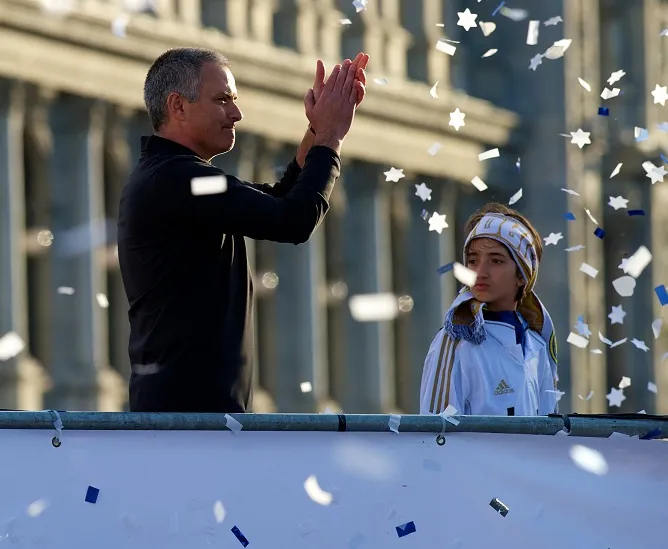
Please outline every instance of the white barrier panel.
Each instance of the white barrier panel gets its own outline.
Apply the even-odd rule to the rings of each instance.
[[[445,445],[437,446],[434,434],[388,433],[176,431],[64,431],[60,448],[52,447],[53,430],[0,430],[0,487],[0,543],[24,548],[61,549],[177,549],[219,548],[284,549],[492,548],[527,549],[665,549],[666,497],[668,493],[668,445],[663,441],[643,441],[622,436],[604,439],[561,436],[449,433]],[[489,505],[494,497],[509,509],[505,518]],[[318,487],[332,495],[314,493]]]

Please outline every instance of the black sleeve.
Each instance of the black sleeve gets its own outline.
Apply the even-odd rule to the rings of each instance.
[[[280,181],[274,185],[249,182],[241,182],[244,184],[276,198],[283,198],[294,186],[302,169],[299,167],[295,157],[287,167]]]
[[[340,156],[329,147],[317,146],[310,149],[304,165],[292,187],[279,198],[266,194],[204,161],[188,157],[179,157],[168,163],[156,179],[157,187],[163,195],[162,205],[167,208],[166,215],[176,223],[183,221],[191,222],[205,230],[212,230],[220,233],[241,235],[255,239],[298,244],[307,241],[323,219],[329,207],[328,201],[336,180],[340,174]],[[225,175],[227,182],[227,191],[216,194],[193,195],[191,191],[191,180],[196,177],[220,176]]]

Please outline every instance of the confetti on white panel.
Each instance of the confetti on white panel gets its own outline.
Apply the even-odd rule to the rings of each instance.
[[[586,263],[582,263],[580,267],[580,271],[584,273],[593,278],[595,278],[597,275],[599,271],[597,269],[590,265]]]
[[[580,84],[586,91],[591,92],[591,87],[586,81],[581,78],[578,77],[578,80]]]
[[[353,319],[359,322],[375,322],[391,320],[395,318],[399,311],[397,297],[391,293],[378,293],[376,294],[360,294],[352,296],[349,301],[349,307]]]
[[[71,287],[63,286],[57,288],[57,293],[61,295],[72,295],[75,293],[75,289]]]
[[[652,382],[648,382],[647,388],[648,390],[649,391],[656,394],[658,392],[656,384]]]
[[[652,323],[652,329],[655,340],[659,338],[661,333],[663,322],[664,321],[660,318],[656,318]]]
[[[442,143],[434,142],[429,148],[427,151],[431,156],[435,156],[443,147]]]
[[[317,479],[314,475],[310,475],[304,483],[304,489],[311,500],[320,505],[327,506],[331,504],[333,500],[333,495],[330,493],[325,491],[320,487]]]
[[[451,56],[454,56],[457,47],[443,40],[439,39],[436,45],[436,49],[439,51]]]
[[[652,259],[652,254],[645,246],[641,246],[628,260],[625,267],[625,272],[634,278],[638,278],[645,268],[648,266]]]
[[[575,465],[587,472],[597,475],[605,475],[608,471],[608,465],[603,455],[597,450],[581,445],[573,445],[570,449],[569,454]]]
[[[191,194],[196,196],[203,195],[208,195],[224,193],[227,189],[227,180],[225,175],[217,175],[215,176],[196,177],[191,180]]]
[[[570,344],[580,348],[586,348],[589,343],[588,339],[573,332],[570,332],[567,341]]]
[[[308,381],[300,383],[300,389],[302,393],[308,393],[312,391],[312,386],[311,382]]]
[[[509,205],[512,205],[516,203],[522,198],[523,194],[523,190],[520,188],[509,200]]]
[[[243,428],[242,424],[234,418],[228,414],[225,414],[226,423],[226,427],[231,430],[234,434],[238,434]]]
[[[478,155],[479,161],[483,161],[489,159],[496,158],[500,156],[500,153],[498,148],[494,148],[484,152]]]
[[[475,188],[482,192],[483,191],[485,191],[488,187],[480,177],[476,176],[471,180],[471,182]]]
[[[479,25],[484,36],[488,36],[495,31],[497,25],[493,22],[480,22]]]
[[[214,504],[213,510],[214,516],[216,523],[222,523],[224,520],[226,515],[226,511],[221,501],[217,500]]]
[[[391,431],[396,433],[399,434],[399,428],[401,420],[401,416],[396,414],[391,414],[388,422],[388,426]]]
[[[634,278],[627,275],[628,276],[623,276],[616,279],[612,282],[613,287],[621,297],[629,297],[633,295],[636,286],[636,282]]]
[[[454,262],[453,267],[453,274],[456,279],[465,286],[472,287],[474,286],[477,278],[477,274],[463,265],[457,262]]]
[[[535,45],[538,43],[538,39],[540,26],[540,21],[536,20],[529,21],[526,43],[528,45]]]
[[[494,48],[487,50],[482,56],[482,58],[486,58],[490,57],[494,55],[498,52],[498,49],[495,49]]]
[[[431,87],[430,92],[430,94],[432,98],[438,99],[437,87],[439,83],[438,81]]]

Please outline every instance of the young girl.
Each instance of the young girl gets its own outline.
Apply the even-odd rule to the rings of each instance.
[[[458,415],[512,415],[525,416],[546,415],[557,411],[556,397],[557,373],[556,340],[551,319],[546,309],[533,291],[542,254],[542,244],[538,233],[521,214],[501,204],[492,203],[485,206],[468,220],[466,228],[468,235],[464,247],[464,265],[477,274],[475,286],[462,288],[446,315],[444,324],[431,344],[423,369],[420,400],[420,414],[439,414],[452,404]]]

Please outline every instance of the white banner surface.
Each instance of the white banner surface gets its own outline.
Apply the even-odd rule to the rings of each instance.
[[[439,446],[432,434],[187,431],[63,431],[61,447],[52,447],[52,430],[0,430],[1,455],[0,546],[49,549],[196,549],[200,548],[303,549],[446,549],[450,548],[567,549],[665,549],[668,545],[666,534],[668,479],[668,445],[663,441],[643,441],[622,436],[605,439],[558,436],[449,433],[445,445]]]

